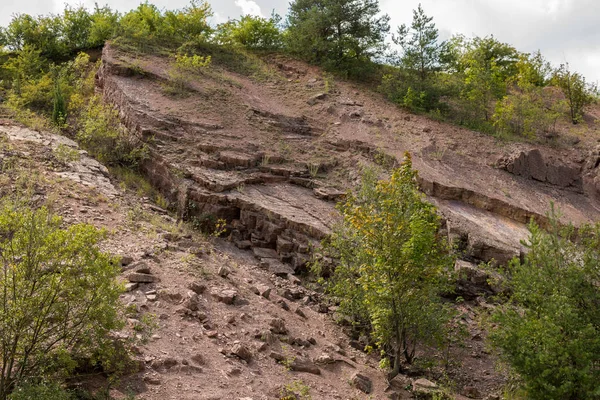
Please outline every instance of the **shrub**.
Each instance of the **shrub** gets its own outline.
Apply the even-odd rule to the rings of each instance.
[[[216,32],[215,39],[218,43],[223,45],[234,46],[238,45],[250,49],[274,50],[282,47],[282,36],[277,25],[280,18],[274,17],[267,19],[250,15],[246,15],[237,20],[231,20],[218,26]]]
[[[85,148],[99,160],[110,165],[127,165],[134,166],[145,157],[145,148],[139,146],[136,140],[128,134],[124,126],[121,125],[117,110],[110,105],[103,102],[100,96],[94,94],[84,107],[78,119],[78,128],[76,136],[81,145]]]
[[[324,244],[325,253],[340,260],[327,289],[340,301],[340,312],[350,317],[355,323],[372,329],[371,333],[385,356],[384,364],[392,365],[392,375],[398,374],[402,356],[409,364],[413,361],[418,344],[441,344],[446,336],[446,325],[451,315],[450,310],[440,301],[440,293],[449,289],[449,270],[453,263],[447,248],[447,243],[438,236],[439,220],[434,207],[423,199],[415,183],[416,174],[412,169],[409,154],[404,161],[392,174],[389,180],[377,182],[373,173],[365,175],[361,189],[339,206],[343,219],[342,224],[335,229],[329,242]]]
[[[56,384],[46,383],[40,383],[38,384],[25,384],[19,387],[9,396],[9,400],[74,400],[74,396]]]
[[[109,331],[122,327],[118,311],[121,288],[116,280],[119,270],[112,258],[99,250],[98,243],[106,234],[87,224],[78,224],[62,229],[62,219],[53,215],[44,207],[35,210],[28,204],[4,199],[0,205],[0,257],[3,266],[0,276],[0,334],[1,373],[0,378],[0,399],[5,399],[17,387],[31,377],[54,377],[62,370],[69,370],[75,366],[74,360],[100,353],[106,347]]]
[[[507,271],[510,275],[509,290],[512,294],[507,302],[497,308],[493,314],[494,325],[490,335],[492,343],[501,350],[501,356],[520,377],[528,399],[600,399],[600,306],[600,287],[600,270],[597,263],[600,258],[600,224],[580,227],[577,233],[572,226],[562,227],[553,210],[549,217],[549,231],[544,231],[534,223],[529,224],[530,238],[526,244],[529,250],[522,262],[516,259],[511,262]]]

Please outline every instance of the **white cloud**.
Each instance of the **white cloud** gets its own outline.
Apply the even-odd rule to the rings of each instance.
[[[252,0],[235,0],[235,5],[240,8],[241,8],[243,16],[244,15],[250,15],[263,17],[260,6],[254,1]]]

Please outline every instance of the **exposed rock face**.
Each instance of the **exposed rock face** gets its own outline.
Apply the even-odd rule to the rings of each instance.
[[[307,261],[306,254],[310,245],[322,239],[329,234],[333,216],[334,204],[317,198],[336,199],[341,193],[328,189],[317,191],[293,184],[294,177],[311,181],[309,168],[277,165],[278,157],[269,155],[268,149],[261,149],[240,135],[219,124],[191,119],[185,120],[157,113],[145,97],[143,85],[152,86],[152,81],[139,79],[126,64],[117,59],[111,47],[107,45],[103,54],[103,64],[98,75],[98,85],[102,88],[105,98],[119,108],[124,124],[143,141],[148,143],[151,157],[141,166],[150,180],[177,208],[181,217],[210,230],[219,218],[227,222],[228,231],[240,248],[252,247],[272,250],[273,254],[264,267],[278,269],[281,262],[294,266],[287,273],[302,269]],[[250,123],[264,130],[277,130],[293,138],[309,138],[323,130],[307,117],[279,114],[253,107],[246,116]],[[158,72],[151,77],[162,82],[167,78]]]
[[[465,259],[476,264],[493,260],[502,265],[525,251],[519,242],[528,237],[526,226],[532,219],[543,226],[547,223],[546,213],[551,201],[564,213],[564,219],[579,224],[600,217],[596,203],[583,193],[584,187],[600,194],[599,163],[592,162],[583,175],[579,162],[570,162],[569,152],[563,154],[548,148],[517,151],[501,160],[495,169],[490,164],[501,154],[488,137],[460,136],[465,145],[476,143],[477,147],[463,153],[448,151],[436,160],[427,157],[427,148],[448,150],[449,146],[435,141],[452,134],[438,135],[439,128],[429,122],[416,126],[419,116],[402,117],[389,105],[352,100],[358,92],[298,93],[289,91],[281,81],[257,84],[248,79],[232,84],[205,76],[189,83],[190,95],[183,100],[164,95],[161,88],[168,83],[169,60],[156,56],[147,56],[132,67],[133,58],[109,46],[104,49],[98,84],[107,100],[115,104],[129,130],[148,146],[152,156],[141,166],[149,179],[177,209],[180,217],[209,230],[219,218],[227,221],[227,233],[238,248],[252,250],[261,267],[278,276],[288,277],[305,269],[310,259],[310,249],[329,234],[338,216],[333,203],[343,198],[346,189],[359,182],[361,165],[377,164],[389,169],[396,167],[406,151],[413,153],[413,167],[418,170],[420,188],[438,208],[445,221],[444,233],[459,244]],[[495,147],[487,160],[480,156],[481,146]],[[135,75],[142,65],[145,76]],[[234,82],[238,75],[227,75]],[[401,131],[415,135],[397,135]]]
[[[550,160],[545,158],[539,149],[532,149],[527,151],[521,151],[502,157],[497,163],[498,167],[516,175],[542,182],[565,188],[570,188],[578,192],[583,192],[583,183],[580,168],[576,166],[567,164],[557,160]]]

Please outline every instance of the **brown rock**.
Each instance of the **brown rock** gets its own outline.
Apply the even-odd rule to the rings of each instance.
[[[372,382],[370,378],[364,375],[359,373],[355,373],[351,378],[350,380],[352,384],[353,385],[358,389],[363,392],[369,395],[372,391]]]
[[[305,313],[302,309],[303,308],[299,307],[297,309],[296,307],[295,313],[301,317],[306,319],[307,317]]]
[[[216,290],[210,293],[217,301],[230,305],[233,304],[235,299],[237,295],[237,291],[230,289],[227,289],[223,290]]]
[[[199,282],[193,282],[188,285],[188,288],[197,294],[201,294],[205,292],[207,286]]]
[[[223,266],[221,266],[218,271],[218,275],[223,278],[227,278],[230,273],[230,271],[227,267]]]
[[[301,358],[294,358],[289,365],[290,370],[300,372],[304,372],[313,374],[320,375],[321,373],[320,369],[311,361],[307,359]]]
[[[139,273],[134,272],[127,275],[127,279],[131,282],[136,283],[151,283],[159,281],[159,279],[150,274],[140,273]]]
[[[233,354],[249,363],[252,358],[252,354],[250,350],[245,345],[241,343],[238,343],[233,346],[232,350],[232,354]]]
[[[270,329],[273,333],[280,334],[286,334],[289,332],[288,331],[285,325],[285,321],[283,319],[279,318],[274,318],[269,323],[271,328]]]

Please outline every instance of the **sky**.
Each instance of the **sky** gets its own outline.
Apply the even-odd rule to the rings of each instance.
[[[555,65],[568,62],[573,70],[580,72],[591,82],[600,81],[600,1],[594,0],[380,0],[381,11],[390,15],[392,30],[403,23],[411,24],[413,10],[421,3],[426,14],[433,17],[442,39],[461,33],[469,37],[493,35],[500,40],[511,44],[521,51],[530,52],[541,50],[543,55]],[[283,0],[209,0],[215,14],[211,21],[215,24],[246,14],[270,16],[272,9],[282,15],[286,14],[290,2]],[[14,13],[44,14],[50,12],[59,13],[66,4],[92,6],[96,0],[0,0],[0,25],[6,26]],[[106,4],[121,11],[126,11],[137,6],[141,0],[97,0],[100,5]],[[152,0],[157,6],[173,9],[185,6],[189,0]]]

